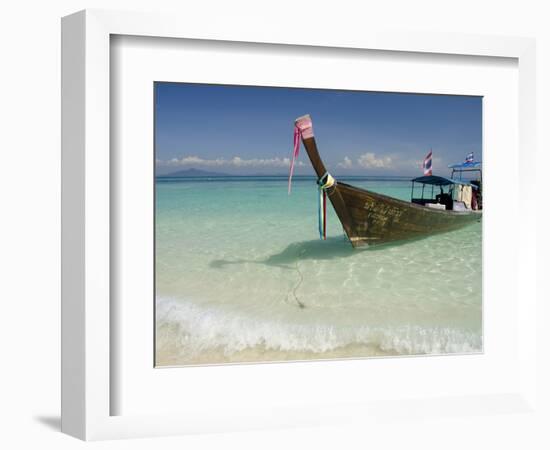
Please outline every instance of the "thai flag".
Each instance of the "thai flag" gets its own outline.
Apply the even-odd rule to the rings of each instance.
[[[474,162],[474,153],[472,152],[470,153],[466,156],[465,162],[467,163],[471,163]]]
[[[424,176],[431,176],[432,174],[432,151],[430,150],[428,154],[426,156],[423,164]]]

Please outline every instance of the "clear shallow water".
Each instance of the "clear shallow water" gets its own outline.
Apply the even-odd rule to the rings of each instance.
[[[345,238],[340,224],[332,209],[328,208],[327,242],[319,240],[317,230],[317,191],[314,179],[298,179],[294,181],[292,195],[288,197],[285,178],[234,178],[224,179],[158,179],[156,186],[156,288],[157,364],[166,365],[365,356],[403,354],[473,352],[482,350],[482,293],[481,222],[461,230],[403,244],[354,250]],[[352,184],[407,200],[411,197],[409,181],[354,179]]]

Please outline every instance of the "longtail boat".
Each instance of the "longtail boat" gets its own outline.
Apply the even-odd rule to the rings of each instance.
[[[300,137],[318,178],[318,184],[330,201],[343,227],[345,233],[354,247],[420,238],[433,234],[455,230],[481,219],[481,211],[475,207],[482,204],[479,198],[480,184],[471,183],[465,180],[430,175],[412,179],[411,201],[409,202],[357,187],[335,180],[328,172],[319,154],[313,131],[312,120],[308,114],[295,120],[295,147]],[[423,195],[419,198],[414,198],[415,183],[421,185]],[[432,196],[424,197],[424,193],[431,188]],[[439,193],[433,198],[434,188],[439,188]]]

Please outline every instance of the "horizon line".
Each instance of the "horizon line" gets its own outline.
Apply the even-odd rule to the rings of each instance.
[[[267,177],[288,178],[288,174],[224,174],[202,175],[181,175],[166,173],[168,174],[155,174],[155,178],[214,178],[237,177],[253,177],[257,178],[262,177]],[[413,178],[420,175],[380,175],[372,174],[368,175],[348,174],[335,174],[334,177],[361,177],[363,178],[367,177],[376,178]],[[293,179],[298,178],[317,178],[316,175],[293,175]]]

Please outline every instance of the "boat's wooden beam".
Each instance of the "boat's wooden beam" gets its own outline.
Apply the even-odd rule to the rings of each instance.
[[[299,118],[295,122],[296,126],[300,129],[303,144],[313,167],[319,179],[324,176],[327,171],[319,153],[313,132],[311,117],[308,114]],[[355,237],[354,223],[343,198],[338,188],[338,183],[333,187],[326,191],[333,207],[349,239],[351,240]]]

